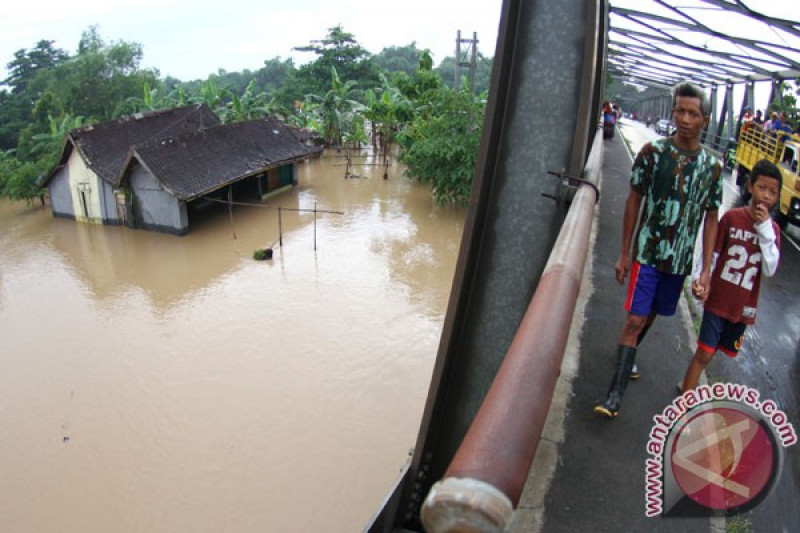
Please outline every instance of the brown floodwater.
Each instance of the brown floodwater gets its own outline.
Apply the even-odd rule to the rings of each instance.
[[[335,152],[327,152],[321,159],[300,165],[299,187],[263,202],[264,206],[341,211],[315,214],[295,211],[281,212],[283,247],[279,246],[278,210],[246,206],[212,209],[191,219],[191,233],[184,237],[55,219],[48,209],[0,200],[0,519],[3,531],[38,532],[361,531],[395,480],[416,437],[449,296],[465,211],[435,205],[427,188],[403,177],[400,164],[391,165],[387,181],[380,166],[354,166],[361,179],[343,179],[345,167]],[[253,261],[253,250],[275,244],[272,261]]]

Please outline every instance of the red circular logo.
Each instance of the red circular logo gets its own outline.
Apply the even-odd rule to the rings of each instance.
[[[769,433],[760,423],[744,412],[730,408],[714,408],[700,412],[692,418],[681,428],[673,443],[671,457],[674,477],[684,494],[699,504],[712,509],[728,510],[745,505],[757,498],[768,486],[776,459]]]

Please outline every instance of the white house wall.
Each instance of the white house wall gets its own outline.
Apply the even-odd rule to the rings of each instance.
[[[101,198],[104,182],[92,171],[85,165],[77,150],[72,150],[67,163],[67,170],[75,217],[78,221],[97,223],[103,223],[103,211],[101,205]]]
[[[165,190],[155,178],[140,165],[135,165],[130,174],[130,184],[132,195],[134,223],[136,227],[180,235],[184,235],[189,232],[188,216],[185,202],[181,201]]]

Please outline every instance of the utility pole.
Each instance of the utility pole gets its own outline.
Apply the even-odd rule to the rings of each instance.
[[[474,92],[474,84],[477,61],[477,47],[478,41],[476,32],[473,32],[473,39],[466,39],[461,37],[461,30],[457,31],[456,47],[454,77],[454,89],[460,88],[461,67],[468,67],[468,78],[470,90]],[[462,43],[466,45],[462,51]]]

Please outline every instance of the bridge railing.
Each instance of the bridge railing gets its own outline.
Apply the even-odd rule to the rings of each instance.
[[[595,208],[599,193],[596,188],[602,169],[602,130],[597,130],[582,178],[591,184],[579,186],[535,292],[510,346],[486,396],[443,478],[431,487],[421,511],[422,521],[428,533],[464,531],[504,532],[510,524],[536,452],[559,374],[584,269]]]

